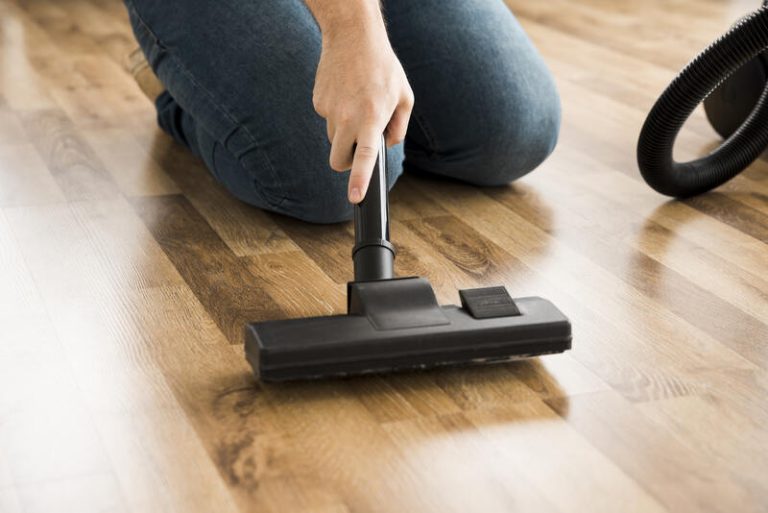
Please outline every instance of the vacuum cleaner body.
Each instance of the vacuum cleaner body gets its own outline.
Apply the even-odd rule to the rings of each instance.
[[[637,158],[641,175],[650,186],[660,193],[681,198],[706,192],[728,181],[746,168],[763,153],[768,145],[768,26],[768,8],[765,1],[761,9],[742,18],[726,33],[708,47],[682,70],[654,105],[644,124],[638,141]],[[702,101],[712,126],[725,140],[717,149],[705,156],[689,162],[678,162],[673,159],[673,147],[678,134],[688,117]]]
[[[562,352],[571,348],[571,326],[569,320],[549,301],[536,297],[512,299],[504,287],[492,287],[459,291],[462,306],[439,306],[429,281],[417,277],[395,278],[393,268],[395,249],[389,241],[389,228],[384,138],[366,198],[355,209],[355,244],[353,254],[355,280],[348,283],[347,315],[258,322],[246,325],[245,344],[246,357],[258,378],[264,381],[284,381],[433,367],[447,365],[487,363]]]

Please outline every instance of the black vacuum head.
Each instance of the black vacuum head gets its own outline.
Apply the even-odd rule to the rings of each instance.
[[[389,241],[389,218],[386,170],[386,145],[382,135],[376,163],[365,199],[354,207],[355,244],[352,252],[355,281],[348,284],[348,314],[344,315],[252,323],[246,327],[246,356],[258,378],[264,381],[283,381],[423,368],[436,366],[494,362],[565,351],[571,348],[571,327],[567,318],[551,303],[536,296],[512,300],[503,286],[459,291],[463,307],[438,305],[430,284],[422,278],[393,278],[395,249]]]
[[[426,280],[417,277],[386,280],[350,283],[348,287],[349,315],[342,315],[252,323],[246,327],[246,356],[258,378],[264,381],[283,381],[426,368],[438,366],[497,362],[565,351],[571,348],[571,325],[567,318],[549,301],[534,296],[512,300],[503,286],[460,291],[463,307],[438,305],[430,285]]]

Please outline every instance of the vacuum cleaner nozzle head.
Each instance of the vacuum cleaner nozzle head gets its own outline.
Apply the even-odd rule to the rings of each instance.
[[[439,306],[429,283],[422,278],[400,278],[365,282],[353,282],[348,285],[348,315],[343,315],[251,323],[246,328],[246,355],[256,374],[262,381],[280,381],[317,378],[335,375],[349,375],[463,364],[487,363],[562,352],[571,348],[571,325],[567,318],[549,301],[536,297],[512,299],[503,286],[460,291],[462,306]]]
[[[513,300],[503,286],[460,291],[462,306],[440,306],[428,281],[421,278],[394,278],[394,248],[389,241],[389,216],[387,195],[386,144],[382,135],[376,163],[365,199],[354,207],[355,245],[353,251],[355,281],[348,284],[348,314],[344,315],[252,323],[246,327],[246,356],[258,378],[264,381],[282,381],[390,371],[446,365],[492,362],[565,351],[571,347],[571,327],[567,318],[549,301],[536,297]]]

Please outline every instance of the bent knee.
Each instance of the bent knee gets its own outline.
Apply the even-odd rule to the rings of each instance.
[[[500,110],[491,122],[492,135],[477,154],[478,158],[471,181],[479,185],[503,185],[518,179],[539,167],[553,152],[558,141],[561,119],[560,99],[553,85],[530,97],[522,108]]]
[[[459,135],[446,138],[452,143],[443,153],[426,155],[415,151],[411,162],[416,168],[442,175],[450,176],[476,185],[487,186],[503,185],[520,178],[540,166],[553,152],[558,140],[561,121],[561,109],[559,96],[551,76],[543,71],[534,83],[522,84],[509,82],[509,88],[515,94],[508,94],[497,85],[491,88],[486,96],[493,98],[493,108],[479,110],[471,105],[464,109],[464,117],[456,125],[461,127]]]

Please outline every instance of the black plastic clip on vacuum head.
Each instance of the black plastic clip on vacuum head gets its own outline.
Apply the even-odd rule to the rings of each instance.
[[[382,137],[380,152],[366,198],[354,208],[355,244],[353,251],[355,281],[348,283],[348,314],[342,315],[250,323],[246,328],[245,355],[258,378],[264,381],[283,381],[412,369],[449,365],[497,362],[565,351],[571,348],[571,325],[567,318],[549,301],[536,297],[512,299],[504,287],[492,287],[459,291],[462,306],[439,306],[429,281],[418,277],[394,278],[393,266],[395,249],[389,241],[389,228],[386,171],[386,148]]]

